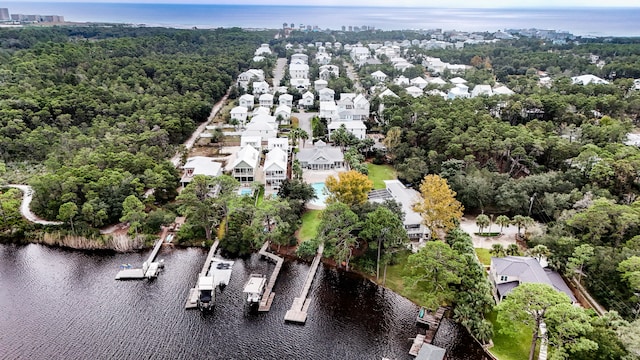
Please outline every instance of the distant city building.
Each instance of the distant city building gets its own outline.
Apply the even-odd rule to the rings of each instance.
[[[7,21],[11,19],[10,15],[9,14],[9,9],[7,8],[0,8],[0,21]]]
[[[38,22],[45,23],[64,22],[64,17],[57,15],[46,15],[24,14],[11,14],[11,20],[21,22],[29,22],[34,23]]]

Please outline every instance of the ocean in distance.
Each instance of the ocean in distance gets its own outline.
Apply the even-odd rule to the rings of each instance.
[[[384,7],[342,7],[230,5],[162,4],[79,3],[13,2],[2,2],[2,7],[8,7],[11,13],[50,15],[61,15],[70,22],[99,22],[122,23],[182,28],[196,27],[201,28],[233,27],[252,28],[280,28],[284,22],[316,26],[322,29],[339,29],[343,26],[373,26],[378,29],[386,30],[409,29],[433,29],[469,31],[495,31],[512,28],[532,28],[568,31],[576,35],[603,36],[640,36],[640,7],[620,8],[559,8],[535,9],[531,8],[505,9],[467,9]]]

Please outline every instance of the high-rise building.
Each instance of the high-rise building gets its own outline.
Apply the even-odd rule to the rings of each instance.
[[[7,8],[0,8],[0,21],[7,21],[11,19],[9,13],[9,9]]]

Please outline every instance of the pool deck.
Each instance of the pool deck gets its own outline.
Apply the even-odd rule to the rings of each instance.
[[[303,170],[303,180],[307,183],[311,184],[316,183],[325,182],[326,178],[330,176],[335,176],[342,172],[346,172],[346,169],[342,168],[343,169],[327,170],[306,170],[308,169]]]

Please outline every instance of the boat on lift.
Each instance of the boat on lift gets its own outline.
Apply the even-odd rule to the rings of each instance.
[[[244,287],[243,293],[246,297],[246,303],[250,306],[254,306],[260,303],[264,290],[266,283],[266,276],[262,274],[251,274],[250,277]]]

